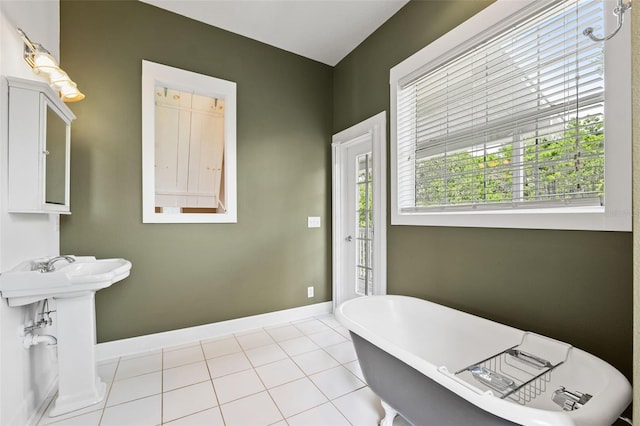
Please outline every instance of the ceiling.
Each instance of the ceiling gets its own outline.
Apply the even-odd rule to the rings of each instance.
[[[173,12],[265,43],[326,64],[334,66],[410,0],[140,0]]]

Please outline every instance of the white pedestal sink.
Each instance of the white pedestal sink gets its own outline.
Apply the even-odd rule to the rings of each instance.
[[[99,259],[89,256],[74,256],[75,262],[61,261],[55,264],[56,269],[50,272],[43,272],[31,269],[35,263],[43,260],[25,262],[11,270],[0,274],[0,292],[4,298],[8,299],[9,306],[20,306],[51,298],[56,299],[57,313],[58,396],[49,415],[55,416],[76,410],[101,402],[105,395],[106,386],[97,375],[95,353],[96,336],[95,319],[95,291],[105,288],[127,277],[131,268],[131,262],[124,259]]]

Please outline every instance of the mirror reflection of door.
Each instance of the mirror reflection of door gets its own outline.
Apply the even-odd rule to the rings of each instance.
[[[225,213],[224,177],[224,99],[209,97],[156,85],[155,96],[155,213]]]
[[[56,112],[47,105],[45,147],[45,203],[64,205],[66,204],[66,185],[67,125]]]

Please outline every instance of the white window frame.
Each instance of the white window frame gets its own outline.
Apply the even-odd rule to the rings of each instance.
[[[391,107],[390,119],[391,141],[391,225],[476,227],[551,229],[616,231],[631,231],[632,216],[631,197],[631,64],[630,18],[618,34],[607,43],[605,61],[605,186],[605,206],[498,210],[488,211],[401,212],[398,201],[397,101],[400,85],[421,75],[436,66],[456,57],[468,46],[471,40],[477,42],[497,34],[523,16],[530,15],[558,1],[556,0],[499,0],[484,10],[394,67],[390,71],[390,91]],[[609,33],[616,25],[615,15],[604,11],[607,19],[605,33]],[[616,5],[616,1],[608,0],[605,9],[612,10]]]

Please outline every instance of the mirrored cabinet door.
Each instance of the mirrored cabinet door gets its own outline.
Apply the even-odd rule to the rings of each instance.
[[[44,186],[45,204],[51,204],[64,206],[69,204],[68,200],[67,159],[69,152],[68,136],[70,125],[48,104],[46,104],[45,129],[45,140],[44,161],[45,177]]]

